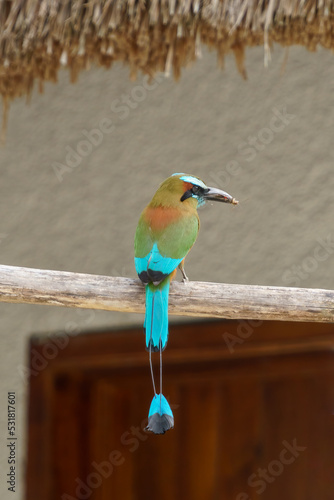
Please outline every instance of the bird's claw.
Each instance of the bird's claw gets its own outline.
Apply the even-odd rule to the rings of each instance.
[[[180,264],[179,266],[178,266],[182,274],[182,282],[185,283],[189,281],[189,279],[186,274],[185,271],[184,266]]]

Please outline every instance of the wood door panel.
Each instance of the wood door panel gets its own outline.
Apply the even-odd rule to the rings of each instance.
[[[331,346],[334,342],[334,325],[306,325],[303,337],[303,326],[290,323],[264,323],[257,327],[257,332],[230,354],[223,339],[225,331],[236,334],[239,322],[209,322],[173,327],[170,342],[163,355],[164,393],[171,405],[175,416],[175,429],[157,437],[144,431],[152,395],[148,356],[145,350],[142,330],[88,334],[76,337],[36,376],[31,378],[29,422],[29,445],[27,479],[27,500],[42,498],[46,500],[148,500],[152,499],[233,500],[291,500],[332,500],[334,493],[332,477],[334,430],[334,357]],[[43,354],[43,343],[33,342],[32,348]],[[158,374],[158,356],[154,356],[154,368]],[[279,340],[279,330],[285,331]]]

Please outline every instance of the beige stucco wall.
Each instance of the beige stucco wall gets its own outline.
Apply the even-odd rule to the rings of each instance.
[[[269,69],[263,68],[263,49],[249,50],[247,56],[248,82],[243,81],[238,74],[232,57],[227,60],[224,73],[217,69],[215,55],[205,52],[202,60],[184,72],[180,84],[162,77],[150,84],[139,75],[137,82],[129,82],[128,69],[118,65],[108,72],[95,69],[81,76],[78,85],[69,85],[67,72],[60,73],[59,85],[48,84],[43,95],[34,94],[29,107],[22,98],[11,106],[6,145],[0,149],[1,178],[0,187],[0,251],[2,264],[110,275],[135,276],[133,264],[133,237],[139,214],[161,181],[174,172],[186,172],[200,176],[210,185],[225,189],[241,201],[238,207],[211,205],[201,210],[202,227],[198,241],[188,257],[186,269],[190,279],[236,283],[333,288],[334,254],[333,210],[334,204],[333,148],[334,102],[334,70],[332,53],[321,50],[315,55],[300,48],[291,49],[285,71],[281,75],[285,51],[275,48]],[[27,361],[27,343],[30,335],[64,330],[75,321],[79,331],[129,324],[141,324],[143,316],[115,313],[78,311],[54,307],[0,304],[1,315],[0,420],[2,441],[6,436],[6,403],[8,391],[16,391],[17,397],[20,476],[17,482],[16,500],[23,498],[27,379],[22,373]],[[3,442],[0,457],[0,472],[5,475],[8,471],[6,447]],[[7,489],[6,479],[1,477],[1,499],[15,498]],[[95,145],[81,144],[96,127],[104,131],[94,134]],[[78,150],[82,155],[67,157],[69,151]]]

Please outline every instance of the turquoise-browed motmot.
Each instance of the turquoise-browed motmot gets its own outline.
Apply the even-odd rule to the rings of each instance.
[[[149,412],[147,429],[157,434],[161,434],[174,426],[174,418],[170,406],[162,393],[162,350],[166,347],[168,336],[168,299],[170,282],[176,273],[178,266],[182,273],[184,282],[187,278],[184,269],[184,259],[195,242],[199,228],[199,218],[197,212],[197,208],[209,200],[235,204],[239,203],[234,198],[224,191],[206,186],[203,181],[194,176],[182,173],[176,173],[164,181],[160,186],[151,201],[141,214],[138,224],[135,237],[135,266],[139,277],[146,289],[146,310],[144,327],[146,332],[146,347],[149,352],[149,357],[154,393]],[[152,366],[151,351],[160,351],[160,394],[156,392]]]

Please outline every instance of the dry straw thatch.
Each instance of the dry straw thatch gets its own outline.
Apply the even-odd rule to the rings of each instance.
[[[23,94],[30,94],[35,78],[42,87],[44,81],[56,81],[59,68],[63,65],[70,69],[72,82],[76,80],[78,73],[92,64],[109,67],[117,60],[129,64],[131,76],[135,77],[138,71],[152,75],[157,71],[173,72],[175,77],[179,77],[181,68],[199,56],[201,43],[217,50],[219,60],[222,64],[226,53],[234,52],[239,70],[245,78],[244,59],[244,47],[264,44],[266,60],[272,41],[285,45],[300,44],[314,51],[318,44],[333,49],[334,10],[332,1],[324,0],[0,0],[0,92],[7,104],[10,99]]]

